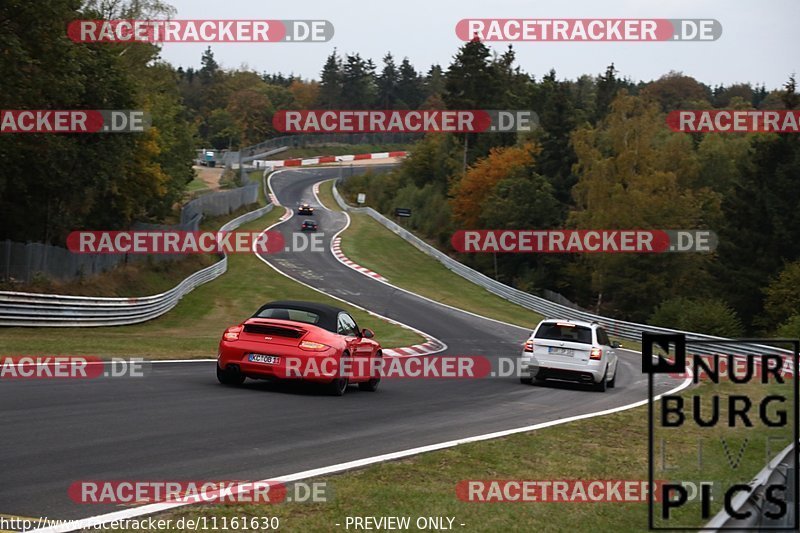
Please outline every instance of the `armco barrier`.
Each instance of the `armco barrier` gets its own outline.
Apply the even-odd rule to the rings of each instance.
[[[171,310],[182,298],[196,287],[220,276],[227,271],[227,256],[224,256],[220,261],[189,276],[175,287],[163,293],[145,297],[131,298],[91,297],[13,292],[0,292],[0,326],[26,326],[65,327],[88,326],[110,326],[132,324],[146,321],[157,317]],[[223,225],[219,231],[229,231],[258,218],[272,209],[274,205],[269,205],[247,213]]]
[[[333,194],[337,202],[344,210],[365,213],[424,253],[433,257],[450,270],[464,278],[507,300],[550,318],[561,318],[577,320],[594,321],[600,324],[612,335],[623,339],[640,340],[642,332],[663,333],[685,333],[688,340],[721,340],[723,338],[612,319],[562,305],[516,289],[495,280],[457,261],[435,248],[370,207],[356,208],[351,206],[344,201],[334,183]],[[691,346],[691,353],[708,355],[716,353],[738,355],[757,355],[769,353],[788,355],[790,351],[757,344],[737,345],[717,345],[709,344]],[[786,357],[784,368],[787,371],[793,371],[791,358]],[[532,329],[536,324],[530,324]]]
[[[769,462],[755,477],[749,484],[751,490],[738,493],[731,503],[731,508],[739,514],[748,515],[743,519],[736,519],[723,508],[702,530],[707,531],[746,531],[767,530],[774,529],[791,530],[796,524],[797,517],[794,516],[794,504],[797,500],[798,495],[794,492],[795,485],[794,481],[797,474],[797,466],[794,462],[794,443],[788,446]],[[781,485],[787,487],[783,497],[787,505],[786,511],[780,518],[772,520],[763,514],[764,511],[773,510],[766,500],[765,495],[768,486]]]

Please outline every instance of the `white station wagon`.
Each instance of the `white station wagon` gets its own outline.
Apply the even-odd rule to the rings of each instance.
[[[611,341],[603,327],[594,322],[556,319],[548,319],[541,322],[525,343],[521,357],[521,383],[530,385],[536,380],[556,379],[595,385],[595,389],[604,392],[607,388],[613,388],[616,382],[618,359],[616,350],[622,346],[618,343]]]

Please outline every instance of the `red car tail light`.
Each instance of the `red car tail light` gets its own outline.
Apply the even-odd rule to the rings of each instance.
[[[602,357],[602,349],[600,348],[592,348],[590,354],[590,359],[593,360],[600,360]]]
[[[312,341],[303,341],[298,345],[302,349],[312,351],[323,351],[328,350],[329,346],[324,344]]]
[[[234,326],[227,328],[223,335],[223,339],[226,341],[235,341],[239,339],[239,336],[243,328],[240,324],[239,326]]]
[[[534,350],[534,344],[532,340],[529,340],[524,343],[524,352],[533,352]]]

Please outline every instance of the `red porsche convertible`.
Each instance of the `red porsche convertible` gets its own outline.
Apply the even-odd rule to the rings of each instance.
[[[253,316],[242,323],[226,329],[219,344],[217,367],[217,378],[224,385],[240,385],[247,379],[300,379],[324,384],[333,395],[342,396],[350,384],[357,384],[361,390],[376,391],[380,381],[381,345],[373,339],[374,333],[368,329],[359,329],[354,319],[344,310],[324,304],[296,301],[275,301],[262,306]]]

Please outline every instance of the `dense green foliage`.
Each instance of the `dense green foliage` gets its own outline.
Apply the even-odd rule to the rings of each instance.
[[[79,18],[137,18],[162,14],[167,9],[156,2],[138,2],[131,5],[146,7],[147,11],[134,11],[128,8],[103,13],[95,6],[108,3],[56,0],[48,1],[46,10],[37,2],[10,0],[0,3],[0,96],[3,109],[136,109],[150,112],[153,126],[144,134],[0,134],[0,238],[59,243],[70,230],[88,226],[113,229],[123,227],[136,219],[158,219],[169,213],[192,177],[193,134],[181,101],[173,68],[158,60],[158,48],[148,45],[76,44],[69,40],[64,29],[70,21]]]

